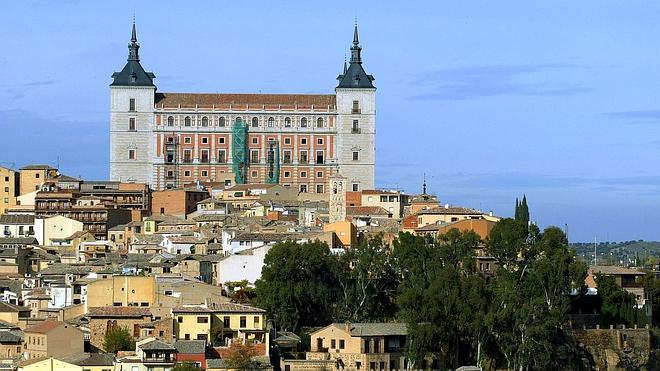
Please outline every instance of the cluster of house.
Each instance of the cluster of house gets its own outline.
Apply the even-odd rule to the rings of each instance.
[[[295,334],[276,331],[261,309],[232,301],[232,291],[239,281],[252,286],[260,277],[265,256],[275,243],[288,240],[302,242],[319,240],[327,243],[334,252],[340,253],[370,234],[382,234],[387,242],[402,231],[422,235],[438,236],[452,228],[475,231],[484,240],[499,219],[490,212],[441,204],[436,196],[425,193],[411,196],[395,190],[348,191],[345,177],[332,175],[326,194],[300,192],[296,189],[276,184],[254,184],[196,183],[184,188],[155,191],[144,184],[107,181],[88,181],[66,176],[48,165],[30,165],[17,171],[0,167],[0,190],[4,190],[0,206],[0,369],[40,370],[45,369],[99,370],[167,370],[178,362],[191,361],[208,370],[225,369],[227,349],[235,340],[255,345],[257,361],[268,366],[272,345],[296,348],[300,340]],[[391,370],[407,368],[402,352],[406,331],[402,324],[384,323],[376,324],[334,324],[313,333],[305,360],[282,360],[284,370],[308,370],[324,368]],[[126,328],[137,341],[135,350],[113,354],[104,353],[104,334],[118,326]],[[478,248],[475,265],[485,274],[492,274],[497,268],[496,260]],[[629,277],[618,280],[624,288],[638,290]],[[645,302],[644,293],[635,291],[642,306]],[[611,273],[619,278],[626,276],[620,271]]]

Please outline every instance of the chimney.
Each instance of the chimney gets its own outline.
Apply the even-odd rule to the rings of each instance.
[[[346,332],[350,333],[351,331],[351,325],[350,321],[346,321],[345,324],[345,328]]]
[[[449,204],[447,204],[449,203],[445,204],[444,208],[447,209],[449,209]]]
[[[493,210],[489,211],[489,216],[491,216],[492,218],[493,214],[493,211],[491,211]]]

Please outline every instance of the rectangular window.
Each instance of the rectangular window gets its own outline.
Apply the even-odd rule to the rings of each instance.
[[[317,151],[316,154],[316,163],[319,164],[323,164],[324,162],[324,151]]]
[[[201,157],[200,162],[203,163],[209,163],[209,150],[207,149],[202,149],[201,152]]]
[[[129,111],[133,112],[136,111],[136,102],[134,98],[130,98],[129,101]]]
[[[129,118],[129,131],[136,131],[136,123],[135,118]]]
[[[287,137],[288,138],[284,138],[284,144],[286,145],[290,145],[291,143],[291,139]]]
[[[207,335],[205,334],[198,334],[196,339],[199,340],[207,340]]]
[[[254,137],[252,139],[252,144],[258,144],[258,138]]]
[[[208,144],[208,137],[202,137],[201,139],[201,143],[204,144]]]
[[[308,162],[308,155],[306,150],[302,150],[304,151],[300,151],[300,155],[299,162],[302,164],[307,164]]]
[[[224,144],[225,142],[225,138],[223,137],[219,137],[218,142],[220,144]]]
[[[300,186],[300,192],[303,193],[307,193],[307,185],[303,184],[301,185]]]
[[[218,156],[217,161],[218,163],[222,163],[222,164],[226,163],[226,151],[224,150],[219,150],[218,152]]]
[[[318,138],[317,140],[317,144],[319,145],[323,145],[323,138]]]
[[[134,149],[130,149],[128,152],[128,158],[131,160],[135,160],[136,158],[136,151]]]
[[[202,316],[198,317],[197,318],[197,323],[208,323],[208,317]]]
[[[240,328],[244,328],[248,327],[246,325],[246,316],[241,316],[240,319]]]
[[[288,178],[290,177],[290,173],[289,171],[285,171],[284,174],[284,178]]]
[[[316,173],[317,178],[322,178],[323,176],[323,172],[319,172],[321,171],[317,172],[317,175]]]
[[[191,144],[191,138],[189,137],[185,137],[184,140],[184,144]]]
[[[331,339],[331,344],[330,348],[333,349],[337,348],[336,347],[336,341],[335,339]]]
[[[360,112],[359,102],[358,100],[354,100],[353,102],[352,109],[352,113],[355,114],[359,114]]]
[[[250,153],[250,162],[253,163],[259,163],[259,151],[257,150],[251,150]]]
[[[355,151],[352,152],[352,157],[353,161],[358,161],[359,159],[359,152]]]
[[[382,196],[381,194],[380,198],[380,202],[388,202],[388,197],[386,196]]]
[[[207,177],[208,175],[208,171],[204,170],[202,171],[201,172],[201,176],[203,177]]]
[[[306,145],[307,143],[307,139],[305,138],[301,138],[301,145]]]
[[[353,120],[352,125],[352,133],[356,134],[359,133],[360,133],[359,122],[358,120]]]
[[[192,150],[188,149],[185,149],[184,151],[184,155],[183,162],[186,163],[192,163]]]
[[[340,339],[339,342],[339,349],[344,349],[345,347],[345,341],[344,339]]]
[[[324,192],[323,189],[323,185],[321,184],[317,184],[316,187],[316,193],[320,193],[319,194]]]
[[[230,317],[228,316],[224,316],[223,319],[223,325],[225,328],[229,328],[230,326]]]
[[[353,183],[352,186],[352,191],[356,192],[359,191],[359,185],[357,183]]]
[[[290,164],[291,162],[291,152],[290,150],[287,150],[283,151],[283,163],[286,164]]]
[[[254,316],[253,321],[254,319],[254,327],[257,328],[259,327],[260,323],[260,317],[258,316]]]
[[[183,323],[183,318],[184,317],[180,316],[177,318],[177,322],[179,323]]]
[[[187,171],[184,171],[184,175],[185,177],[189,177],[191,176],[191,172],[189,170],[185,170]]]
[[[300,173],[300,177],[302,178],[306,178],[307,176],[307,172],[303,171],[301,172]]]

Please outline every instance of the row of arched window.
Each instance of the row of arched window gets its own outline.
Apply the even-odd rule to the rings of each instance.
[[[307,117],[301,117],[298,123],[301,128],[312,127]],[[283,127],[292,127],[293,123],[291,117],[286,117],[282,120],[278,120]],[[184,116],[182,127],[193,127],[193,119],[189,116]],[[275,117],[270,116],[265,121],[265,126],[269,127],[273,127],[277,126]],[[199,122],[199,126],[203,127],[207,127],[212,124],[207,116],[203,116]],[[227,127],[227,119],[224,117],[219,117],[217,121],[217,126],[222,127]],[[252,117],[250,121],[250,126],[255,128],[259,126],[260,121],[258,117]],[[323,118],[319,117],[316,120],[316,128],[322,128],[325,126],[325,122]],[[172,116],[168,116],[167,121],[167,126],[175,126],[175,118]],[[244,122],[242,117],[236,117],[234,121],[236,123]]]

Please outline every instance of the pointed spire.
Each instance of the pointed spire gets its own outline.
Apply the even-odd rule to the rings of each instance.
[[[345,53],[345,55],[343,69],[343,75],[345,75],[347,71],[347,58]]]
[[[426,194],[427,189],[425,173],[423,175],[423,194]]]
[[[133,16],[132,33],[131,41],[132,43],[136,43],[137,42],[136,29],[135,16]]]
[[[361,64],[362,63],[361,58],[361,48],[359,45],[358,28],[357,21],[357,17],[356,20],[354,31],[353,44],[351,48],[350,47],[351,53],[351,58],[350,63],[357,63]]]
[[[133,19],[132,30],[131,38],[130,42],[128,46],[129,50],[129,54],[128,59],[130,61],[138,61],[139,63],[139,55],[138,51],[139,49],[139,45],[137,42],[136,30],[136,26],[135,19]]]

